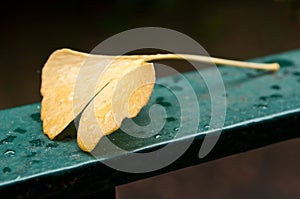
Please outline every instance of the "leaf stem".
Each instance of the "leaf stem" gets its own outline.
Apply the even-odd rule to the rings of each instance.
[[[245,68],[257,69],[275,71],[279,70],[280,66],[278,63],[255,63],[251,62],[239,61],[213,57],[197,55],[183,54],[157,54],[155,55],[151,55],[145,56],[145,61],[150,61],[168,59],[175,59],[195,61],[200,62],[209,63],[213,63],[223,65],[240,67]]]

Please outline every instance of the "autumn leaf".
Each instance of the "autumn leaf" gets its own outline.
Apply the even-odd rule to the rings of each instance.
[[[75,51],[68,49],[62,49],[53,52],[43,67],[42,74],[41,94],[43,98],[41,105],[41,118],[44,132],[50,139],[54,139],[58,135],[81,113],[77,135],[78,146],[85,151],[92,151],[103,136],[108,135],[119,128],[124,118],[134,118],[148,102],[154,87],[155,81],[155,71],[151,61],[166,59],[181,59],[248,68],[276,71],[280,66],[276,63],[265,64],[245,62],[195,55],[173,54],[137,55],[114,56],[98,55],[92,55]],[[82,92],[74,92],[77,89],[85,92]]]

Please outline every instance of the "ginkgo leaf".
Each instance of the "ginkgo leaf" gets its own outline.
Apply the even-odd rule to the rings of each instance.
[[[41,105],[41,117],[44,133],[52,140],[59,134],[82,112],[79,123],[78,136],[77,138],[80,148],[85,151],[91,151],[103,136],[111,133],[120,127],[122,120],[126,117],[131,118],[136,116],[147,103],[152,92],[155,81],[155,73],[153,64],[149,61],[165,59],[183,59],[195,61],[212,63],[249,68],[261,69],[274,71],[280,69],[277,63],[264,64],[236,61],[195,55],[173,54],[139,55],[117,56],[92,55],[67,49],[62,49],[54,52],[49,58],[45,64],[42,73],[41,93],[43,97]]]

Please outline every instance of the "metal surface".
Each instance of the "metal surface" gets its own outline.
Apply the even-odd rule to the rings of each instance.
[[[107,167],[97,161],[90,155],[81,151],[77,146],[74,127],[70,125],[63,135],[54,141],[50,141],[42,132],[40,117],[40,103],[0,111],[0,193],[23,197],[34,197],[38,196],[49,197],[67,195],[71,197],[82,197],[87,195],[107,193],[117,185],[197,164],[218,158],[256,148],[284,140],[298,137],[300,132],[300,79],[300,50],[252,60],[262,62],[279,62],[282,68],[279,72],[273,73],[248,69],[241,69],[230,67],[220,67],[226,90],[227,100],[227,111],[224,129],[219,141],[211,153],[203,159],[198,159],[198,154],[204,135],[206,135],[210,118],[210,98],[205,85],[195,81],[199,76],[192,72],[185,74],[196,91],[200,102],[201,118],[198,131],[195,135],[193,143],[183,156],[171,165],[158,171],[144,174],[132,174],[120,172]],[[109,136],[114,143],[123,148],[130,151],[150,151],[158,148],[167,143],[174,142],[173,138],[179,125],[178,104],[170,92],[157,85],[148,105],[135,120],[141,124],[149,122],[146,111],[151,104],[158,103],[165,107],[168,113],[167,122],[159,135],[144,139],[134,138],[123,133],[115,133]],[[159,80],[188,96],[181,84],[180,78],[174,76],[164,78]],[[117,154],[111,149],[104,154],[102,159],[109,159],[121,154]],[[184,138],[176,142],[185,142]],[[187,137],[191,136],[187,132]]]

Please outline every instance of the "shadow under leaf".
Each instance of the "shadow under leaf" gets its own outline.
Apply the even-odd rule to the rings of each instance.
[[[59,141],[69,141],[75,139],[76,139],[77,135],[77,130],[75,126],[74,122],[72,122],[57,136],[56,136],[54,140]]]

